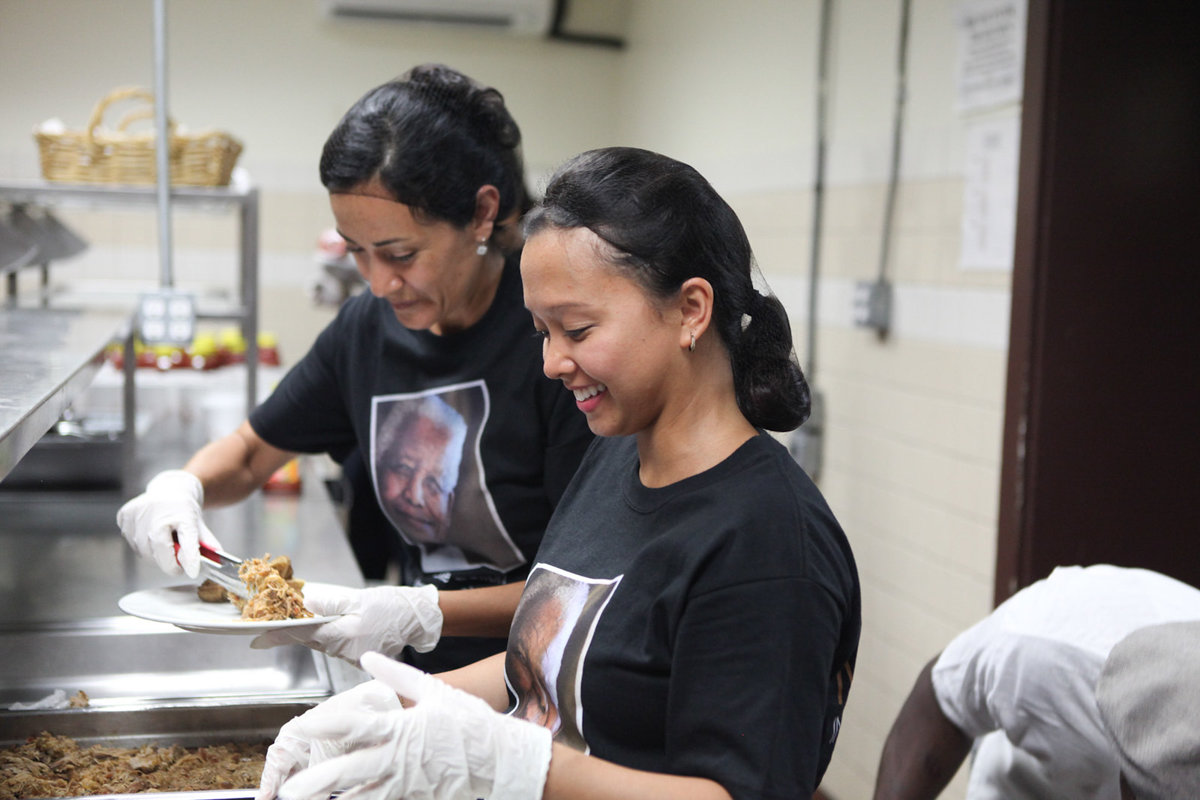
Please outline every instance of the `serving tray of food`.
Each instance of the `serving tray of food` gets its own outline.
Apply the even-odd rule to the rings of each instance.
[[[188,793],[197,797],[212,797],[214,792],[241,797],[251,796],[260,779],[270,738],[261,731],[238,731],[229,729],[227,721],[222,721],[220,730],[202,735],[206,742],[181,743],[178,731],[174,736],[160,735],[142,743],[79,738],[43,731],[26,737],[23,741],[0,747],[0,800],[27,800],[31,798],[105,797],[168,792]]]

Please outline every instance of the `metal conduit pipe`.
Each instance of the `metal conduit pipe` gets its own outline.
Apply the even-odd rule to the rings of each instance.
[[[803,369],[810,389],[811,407],[809,419],[791,435],[789,448],[794,458],[814,481],[819,480],[822,464],[825,409],[824,397],[816,382],[818,314],[818,300],[825,180],[829,43],[832,12],[832,0],[822,0],[818,30],[818,55],[815,120],[816,130],[812,225],[810,254],[806,357]]]

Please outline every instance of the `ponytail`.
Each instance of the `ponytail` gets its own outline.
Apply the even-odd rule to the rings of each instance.
[[[782,303],[773,295],[764,296],[752,289],[751,298],[730,352],[737,402],[744,416],[757,427],[777,431],[790,431],[800,426],[809,416],[811,405],[809,388],[794,353],[790,324]]]

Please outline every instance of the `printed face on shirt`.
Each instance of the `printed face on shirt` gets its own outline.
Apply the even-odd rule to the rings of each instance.
[[[578,408],[586,415],[590,429],[598,435],[613,436],[639,433],[653,426],[671,407],[691,396],[682,382],[679,360],[686,352],[679,344],[682,315],[679,309],[655,302],[642,288],[602,257],[606,245],[592,231],[582,228],[564,230],[551,228],[537,233],[526,242],[521,261],[525,303],[543,340],[544,373],[574,393]]]
[[[414,541],[435,544],[445,542],[461,456],[462,436],[457,436],[453,426],[427,416],[412,413],[402,421],[403,428],[396,433],[398,446],[386,455],[380,466],[381,494],[388,511],[400,519],[404,529]]]
[[[414,215],[410,207],[387,197],[387,191],[371,183],[354,193],[331,193],[330,201],[338,232],[343,237],[360,273],[374,295],[388,301],[401,324],[413,330],[430,330],[439,335],[468,327],[481,317],[491,303],[500,274],[475,252],[478,244],[470,227],[461,229],[445,222],[427,220]]]
[[[513,715],[557,732],[561,726],[555,693],[551,688],[557,671],[548,668],[545,659],[556,637],[562,635],[566,609],[561,598],[549,594],[537,607],[529,609],[519,636],[508,649],[509,678],[520,699]]]
[[[538,724],[552,731],[555,740],[584,752],[588,750],[583,735],[583,711],[579,704],[578,687],[591,633],[620,579],[592,580],[539,563],[531,572],[513,621],[505,663],[505,680],[516,701],[512,716]]]
[[[505,572],[525,563],[525,558],[509,536],[494,506],[484,468],[478,457],[481,439],[488,423],[490,402],[486,384],[482,380],[412,393],[376,396],[372,401],[370,462],[373,482],[379,506],[405,542],[418,548],[422,571],[429,574],[460,571],[485,567]]]

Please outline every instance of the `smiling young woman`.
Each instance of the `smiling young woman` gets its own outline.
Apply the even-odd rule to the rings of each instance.
[[[794,355],[786,313],[778,300],[755,289],[750,245],[734,212],[693,168],[665,156],[624,147],[580,154],[557,171],[527,221],[521,268],[525,304],[542,341],[543,371],[577,407],[596,437],[551,520],[517,608],[505,653],[435,678],[367,653],[361,665],[415,706],[406,710],[379,706],[378,698],[314,709],[288,725],[288,738],[310,754],[332,745],[350,755],[314,765],[277,744],[259,797],[318,798],[337,786],[377,798],[433,794],[561,800],[641,798],[770,800],[813,796],[834,750],[857,653],[861,605],[857,571],[848,541],[816,486],[767,430],[791,430],[808,415],[808,391]]]

